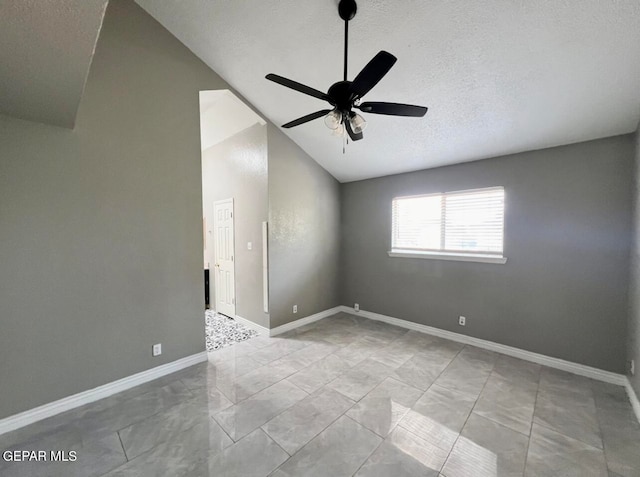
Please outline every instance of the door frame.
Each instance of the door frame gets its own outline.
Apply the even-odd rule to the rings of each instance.
[[[214,275],[215,311],[219,314],[217,303],[218,305],[218,288],[217,283],[219,279],[219,275],[216,264],[218,256],[217,243],[216,237],[217,229],[216,206],[231,203],[232,234],[233,238],[231,242],[232,250],[231,258],[232,256],[233,280],[233,295],[232,299],[233,309],[233,313],[230,317],[234,319],[236,318],[236,284],[235,275],[236,271],[235,266],[235,218],[234,214],[235,210],[234,201],[233,197],[226,199],[218,200],[214,201],[213,206],[214,214],[213,221],[214,239],[213,237],[214,247],[214,268],[216,268]]]

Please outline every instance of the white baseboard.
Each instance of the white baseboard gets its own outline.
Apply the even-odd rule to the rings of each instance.
[[[0,435],[83,405],[102,399],[117,393],[175,372],[196,364],[207,361],[207,355],[205,351],[126,377],[86,391],[81,392],[0,420]]]
[[[638,421],[640,424],[640,401],[631,384],[630,380],[627,377],[625,387],[630,401],[635,414]]]
[[[556,369],[561,370],[600,381],[625,387],[636,416],[640,423],[640,402],[627,377],[623,375],[576,363],[505,345],[498,343],[424,325],[364,310],[356,312],[353,308],[341,305],[278,327],[270,330],[269,336],[274,336],[317,321],[340,312],[344,312],[408,329],[447,339],[464,344],[471,345]]]
[[[620,385],[625,387],[636,416],[640,423],[640,402],[629,381],[626,376],[512,347],[388,316],[363,310],[357,312],[348,306],[338,306],[269,330],[241,317],[236,317],[237,320],[265,335],[274,336],[320,320],[340,312],[345,312],[408,329],[417,331],[500,353],[605,382]],[[72,409],[101,399],[199,363],[207,361],[207,352],[201,352],[121,379],[38,407],[0,420],[0,435]]]
[[[236,315],[235,320],[252,329],[256,331],[261,335],[265,336],[269,336],[269,329],[240,316]]]
[[[412,322],[376,313],[362,310],[357,312],[352,308],[342,305],[340,311],[362,316],[371,319],[384,322],[404,328],[417,331],[485,349],[539,364],[597,380],[618,385],[625,386],[628,381],[624,375],[611,372],[576,363],[497,343],[449,331]]]
[[[339,306],[332,308],[294,321],[277,327],[270,330],[269,336],[275,336],[283,333],[297,328],[314,322],[343,311],[344,306]]]

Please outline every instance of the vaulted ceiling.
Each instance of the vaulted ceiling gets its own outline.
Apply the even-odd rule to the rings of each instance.
[[[359,0],[357,17],[350,24],[349,78],[353,77],[382,48],[399,57],[395,67],[363,100],[405,102],[429,106],[427,117],[420,119],[364,114],[368,122],[364,140],[350,144],[343,156],[341,139],[333,137],[320,119],[284,132],[338,179],[343,182],[473,160],[627,133],[635,130],[640,119],[640,2],[636,0],[531,0],[523,3],[489,0],[485,2],[417,0],[401,1]],[[337,0],[224,1],[220,0],[136,0],[145,9],[277,125],[328,106],[323,102],[264,80],[266,73],[277,73],[325,91],[342,76],[343,21],[337,15]],[[85,83],[107,0],[6,0],[0,3],[0,113],[72,128]]]
[[[0,113],[19,118],[71,128],[73,127],[105,11],[107,0],[1,0],[0,8]]]
[[[217,90],[213,91],[200,91],[200,120],[201,150],[203,151],[231,137],[256,124],[264,125],[267,123],[229,90]]]
[[[636,0],[530,0],[526,1],[410,0],[403,1],[359,0],[357,15],[350,24],[350,80],[382,48],[397,56],[398,63],[364,100],[414,103],[430,107],[425,119],[365,115],[368,122],[364,140],[349,145],[343,156],[341,138],[332,137],[320,119],[284,132],[339,180],[348,181],[519,152],[631,132],[640,120],[640,3]],[[327,106],[323,102],[264,80],[267,72],[282,75],[325,91],[342,76],[343,24],[337,13],[337,0],[251,0],[233,1],[187,0],[176,1],[136,0],[145,9],[276,124],[281,124]]]

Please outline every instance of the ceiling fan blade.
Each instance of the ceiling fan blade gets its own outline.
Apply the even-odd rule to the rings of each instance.
[[[327,114],[333,110],[328,109],[324,109],[326,110],[321,110],[304,116],[297,119],[289,122],[281,126],[284,128],[291,128],[305,123],[321,117]]]
[[[398,59],[395,56],[385,51],[380,51],[362,70],[356,77],[352,83],[350,89],[351,93],[355,95],[355,99],[362,97],[374,87],[388,72]]]
[[[345,128],[348,134],[352,141],[357,141],[363,139],[363,134],[362,132],[358,133],[355,133],[352,128],[349,120],[345,120],[344,123]]]
[[[295,90],[302,93],[315,97],[319,99],[325,100],[332,104],[334,104],[333,100],[326,94],[320,91],[310,87],[289,79],[283,77],[275,74],[266,74],[266,79]]]
[[[398,116],[421,117],[425,115],[428,109],[427,107],[397,103],[379,102],[365,102],[356,107],[363,112],[377,114]]]

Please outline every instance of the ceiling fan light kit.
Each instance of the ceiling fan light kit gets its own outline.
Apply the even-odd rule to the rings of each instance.
[[[348,39],[348,31],[349,21],[355,17],[357,10],[356,0],[340,0],[338,7],[338,13],[345,23],[344,72],[344,79],[333,84],[326,93],[281,76],[273,74],[266,75],[266,79],[302,93],[328,102],[334,108],[320,110],[284,124],[282,128],[291,128],[308,122],[318,118],[323,117],[326,126],[333,131],[334,135],[342,137],[348,136],[353,142],[362,139],[367,123],[363,116],[353,111],[353,107],[365,113],[412,117],[423,117],[427,111],[427,107],[396,103],[380,102],[366,102],[360,103],[360,99],[370,91],[388,72],[398,59],[387,51],[380,51],[362,70],[352,81],[347,81]]]

